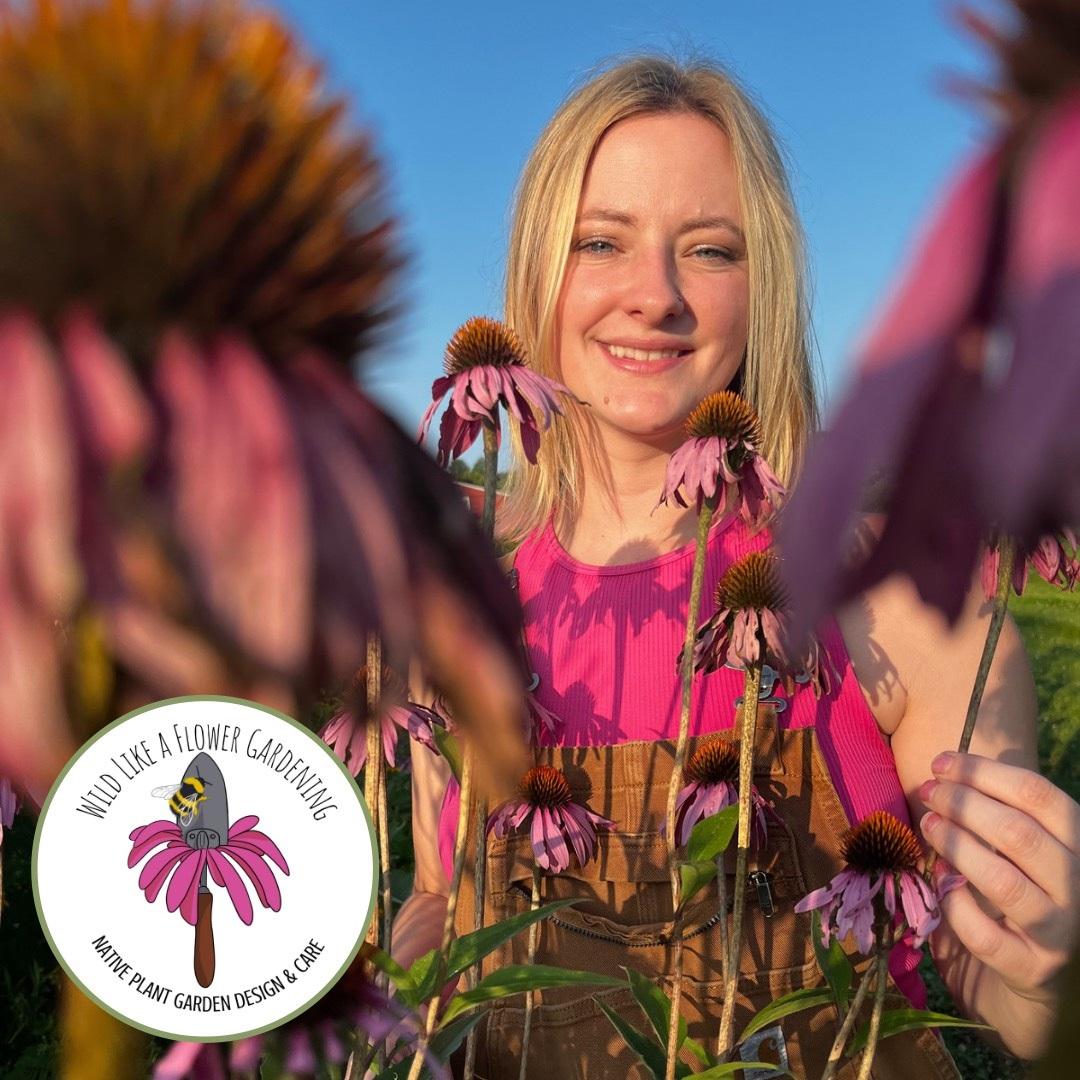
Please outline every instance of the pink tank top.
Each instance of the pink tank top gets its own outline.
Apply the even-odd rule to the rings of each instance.
[[[550,525],[525,539],[515,558],[531,670],[540,677],[534,696],[562,722],[554,741],[560,745],[603,745],[677,738],[680,697],[675,660],[684,638],[695,544],[641,562],[597,567],[578,562],[564,550]],[[837,623],[830,618],[819,630],[819,640],[840,676],[830,693],[817,700],[809,689],[799,687],[778,719],[784,730],[813,726],[825,761],[850,823],[880,808],[909,823],[908,807],[890,748],[863,696]],[[732,727],[744,677],[741,671],[725,668],[695,678],[690,735],[706,734]],[[699,623],[713,613],[712,599],[719,577],[737,558],[770,545],[768,532],[753,535],[738,517],[729,517],[711,528]],[[440,819],[439,851],[449,879],[458,802],[456,782],[451,781]],[[901,958],[895,950],[891,967],[899,985],[919,1004],[919,983],[912,976],[919,954]],[[779,684],[773,693],[785,696]]]

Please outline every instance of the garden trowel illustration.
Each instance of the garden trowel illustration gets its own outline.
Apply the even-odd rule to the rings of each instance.
[[[216,848],[228,844],[229,820],[228,798],[224,778],[218,766],[207,753],[199,753],[190,763],[184,775],[184,780],[170,805],[176,815],[184,840],[189,848],[196,850]],[[214,979],[216,963],[214,936],[212,922],[213,898],[207,883],[208,868],[204,866],[199,884],[197,921],[195,928],[194,957],[194,974],[201,987],[208,987]]]

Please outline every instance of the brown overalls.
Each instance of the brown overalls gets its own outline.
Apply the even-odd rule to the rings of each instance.
[[[576,798],[617,824],[599,836],[599,856],[585,867],[541,877],[541,901],[573,896],[585,899],[541,922],[537,962],[625,978],[623,967],[634,967],[670,992],[671,946],[664,943],[672,913],[666,842],[659,832],[664,818],[673,754],[672,742],[635,742],[611,747],[542,747],[537,760],[563,769]],[[776,808],[770,817],[767,848],[750,854],[749,871],[766,873],[748,888],[735,1029],[736,1037],[750,1017],[768,1002],[795,989],[824,982],[811,948],[810,914],[796,915],[792,907],[803,895],[826,884],[844,866],[839,847],[849,824],[811,728],[784,731],[778,744],[774,709],[761,705],[754,785]],[[648,1073],[592,999],[596,997],[652,1037],[652,1030],[628,989],[568,987],[537,992],[530,1041],[530,1074],[550,1080],[612,1078],[646,1080]],[[684,930],[682,1010],[691,1036],[715,1052],[723,994],[717,891],[712,885],[690,903]],[[793,1014],[754,1038],[743,1051],[743,1059],[778,1062],[798,1078],[819,1078],[836,1032],[835,1010],[829,1006]],[[533,861],[529,835],[518,833],[501,840],[489,837],[486,925],[529,909]],[[960,1074],[936,1034],[926,1030],[895,1036],[880,1043],[872,1074],[876,1080],[955,1080]],[[481,1080],[517,1080],[524,1012],[523,995],[497,1001],[478,1029],[477,1077]],[[527,937],[524,931],[485,960],[484,973],[527,961]],[[472,929],[474,897],[469,856],[458,902],[457,933]],[[727,854],[728,904],[734,892],[734,843]],[[748,1080],[765,1080],[776,1073],[759,1071],[744,1074]],[[896,989],[885,1007],[907,1004]],[[838,1075],[853,1078],[857,1067],[849,1062]]]

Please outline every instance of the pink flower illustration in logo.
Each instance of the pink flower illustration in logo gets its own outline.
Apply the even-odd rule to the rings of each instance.
[[[240,818],[228,829],[228,842],[214,848],[196,849],[188,846],[177,823],[167,820],[153,821],[132,831],[130,836],[133,846],[128,858],[128,868],[133,868],[149,854],[159,848],[145,864],[140,874],[139,885],[149,903],[155,902],[167,880],[166,905],[169,911],[179,911],[184,920],[194,927],[197,923],[200,883],[206,869],[220,887],[225,888],[241,921],[248,925],[253,922],[254,910],[245,877],[250,881],[262,906],[278,912],[281,906],[281,894],[271,862],[277,865],[284,874],[289,875],[288,863],[274,841],[253,827],[260,821],[256,815]]]
[[[260,818],[251,814],[230,825],[225,778],[211,756],[201,752],[191,761],[180,784],[154,788],[153,795],[168,798],[174,820],[155,820],[132,831],[128,867],[133,868],[149,855],[137,881],[148,903],[154,903],[164,887],[167,910],[180,912],[182,918],[195,929],[194,974],[202,987],[212,984],[217,966],[213,924],[213,894],[209,886],[209,878],[226,890],[238,916],[245,925],[251,925],[255,913],[249,890],[249,882],[263,907],[280,911],[281,893],[272,863],[288,876],[289,867],[279,848],[266,834],[254,828]]]

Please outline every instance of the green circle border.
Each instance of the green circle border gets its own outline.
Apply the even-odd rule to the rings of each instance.
[[[344,764],[312,730],[292,717],[268,706],[246,699],[221,695],[187,695],[156,701],[132,710],[105,726],[82,745],[66,764],[53,784],[42,806],[35,829],[31,867],[31,882],[37,917],[50,948],[62,969],[81,991],[107,1013],[126,1024],[145,1033],[179,1042],[218,1043],[231,1042],[277,1029],[308,1010],[332,990],[358,954],[374,918],[378,900],[380,861],[376,834],[370,811],[355,779],[345,768]],[[65,776],[86,751],[108,732],[139,714],[171,704],[206,701],[223,702],[248,706],[286,721],[320,747],[348,780],[355,793],[367,825],[372,851],[372,888],[368,914],[361,932],[346,961],[330,979],[325,987],[300,1007],[273,1023],[225,1036],[200,1037],[160,1030],[135,1021],[114,1009],[88,990],[66,962],[54,941],[43,915],[39,896],[38,873],[38,856],[42,827],[54,796]]]

